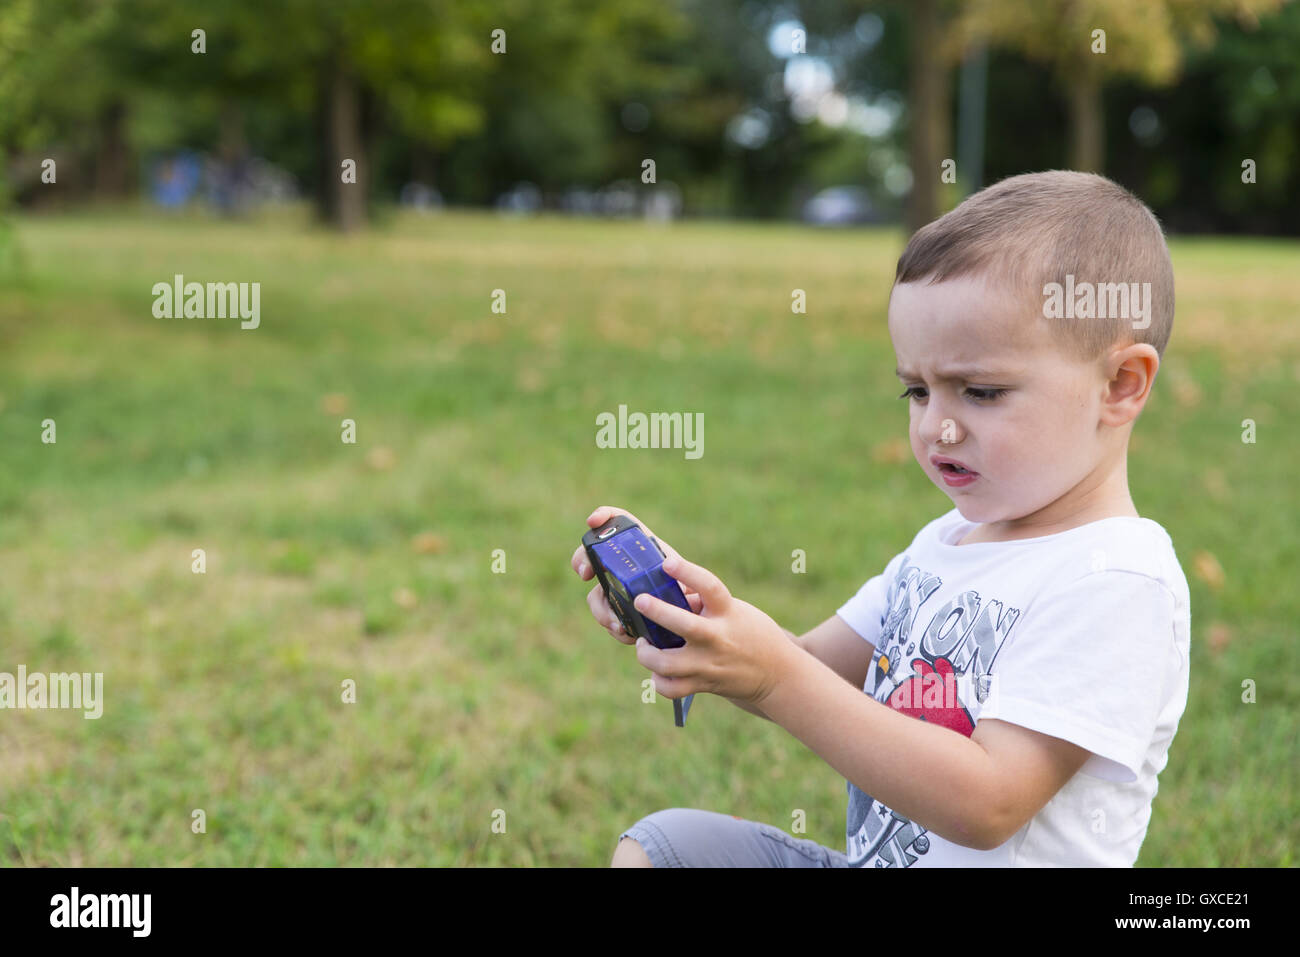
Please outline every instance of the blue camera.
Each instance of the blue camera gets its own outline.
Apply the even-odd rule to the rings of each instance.
[[[586,533],[582,540],[589,562],[609,604],[629,635],[645,638],[658,648],[674,648],[684,646],[685,640],[673,632],[640,614],[632,604],[638,595],[646,593],[690,612],[690,606],[677,581],[663,570],[662,565],[666,557],[655,538],[627,516],[618,515],[603,525]],[[694,694],[674,701],[675,725],[682,728]]]

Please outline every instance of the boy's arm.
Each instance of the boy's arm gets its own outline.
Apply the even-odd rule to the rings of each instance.
[[[856,688],[863,688],[874,650],[873,644],[866,641],[835,613],[823,623],[801,637],[796,635],[788,629],[782,628],[793,642],[829,667]],[[755,706],[737,699],[727,698],[736,706],[752,714],[771,720],[769,716]]]
[[[739,708],[752,714],[768,720],[772,720],[764,712],[753,705],[738,699],[727,697],[727,700]],[[788,629],[782,628],[794,643],[799,644],[801,639]]]
[[[979,722],[970,737],[897,711],[867,695],[802,647],[792,645],[780,680],[758,705],[763,714],[789,731],[856,786],[895,811],[954,843],[982,850],[994,849],[1015,834],[1080,769],[1090,752],[1066,741],[993,719]]]

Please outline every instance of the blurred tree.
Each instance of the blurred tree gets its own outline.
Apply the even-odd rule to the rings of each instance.
[[[1108,139],[1108,163],[1117,178],[1137,189],[1169,229],[1184,232],[1243,232],[1300,235],[1300,56],[1300,4],[1290,2],[1252,28],[1228,21],[1217,24],[1218,37],[1213,47],[1188,49],[1178,86],[1152,89],[1133,81],[1116,83],[1107,91]],[[1243,162],[1249,158],[1256,164],[1254,182],[1243,182]]]
[[[613,178],[637,179],[643,158],[656,159],[658,179],[678,174],[678,155],[661,148],[660,125],[668,119],[658,108],[663,99],[693,88],[689,68],[681,63],[681,49],[690,47],[697,27],[678,7],[655,0],[634,0],[614,5],[585,0],[520,0],[499,25],[508,32],[508,53],[499,57],[481,103],[484,120],[478,135],[440,153],[451,190],[467,201],[488,202],[514,182],[529,181],[548,194],[576,185],[598,186]],[[637,115],[625,118],[623,110],[630,103],[639,107]]]
[[[86,0],[7,0],[0,8],[0,144],[11,151],[36,153],[61,160],[61,192],[86,192],[91,182],[101,195],[121,195],[130,188],[131,159],[126,132],[130,86],[126,81],[133,47],[129,33],[123,29],[119,4]],[[20,186],[34,182],[40,172],[34,167],[25,170]],[[84,176],[75,175],[85,165]]]
[[[622,179],[638,190],[642,160],[655,159],[658,184],[677,183],[688,207],[697,214],[763,216],[787,215],[818,163],[863,138],[846,129],[834,129],[809,116],[795,117],[784,77],[790,57],[776,54],[768,44],[773,28],[804,13],[786,4],[748,0],[676,0],[649,4],[638,14],[638,4],[621,5],[616,20],[567,24],[561,19],[553,25],[581,50],[595,42],[598,54],[574,53],[591,62],[579,69],[542,74],[530,68],[506,77],[489,92],[488,120],[482,134],[453,148],[447,162],[456,195],[483,202],[519,179],[533,182],[548,196],[572,188],[590,190]],[[807,56],[839,62],[837,52],[854,22],[839,15],[849,7],[840,4],[812,4],[827,19],[808,24]],[[600,40],[600,29],[618,28],[619,39]]]
[[[272,5],[253,0],[230,0],[216,7],[201,0],[121,0],[150,55],[137,71],[138,78],[191,95],[200,92],[224,99],[271,99],[284,111],[309,113],[316,142],[316,201],[322,218],[345,231],[363,226],[372,180],[370,158],[381,121],[387,121],[414,137],[436,146],[479,131],[483,122],[482,99],[492,64],[489,8],[443,0],[392,0],[379,8],[363,0],[282,0]],[[223,105],[223,138],[229,152],[242,141],[242,113]],[[206,53],[194,54],[188,39],[195,28],[206,30]]]
[[[639,70],[634,53],[649,39],[681,26],[673,11],[652,0],[629,0],[615,9],[591,0],[519,0],[503,7],[438,0],[392,0],[379,8],[364,0],[285,0],[271,5],[255,0],[231,0],[215,6],[199,0],[13,0],[0,11],[0,97],[4,97],[0,135],[35,146],[53,133],[93,123],[104,187],[120,188],[130,164],[123,159],[128,104],[153,89],[203,104],[218,120],[223,153],[237,153],[244,140],[242,101],[272,102],[286,118],[304,112],[315,117],[317,202],[323,217],[346,231],[362,225],[371,182],[370,156],[381,129],[421,147],[422,175],[432,176],[436,156],[460,139],[481,132],[492,108],[521,99],[538,108],[534,115],[512,112],[513,135],[507,146],[562,165],[577,159],[552,129],[579,129],[569,119],[584,114],[571,105],[617,95],[635,77],[653,74],[653,64]],[[355,161],[355,184],[344,181],[343,161]],[[195,50],[194,30],[204,30],[202,53]]]
[[[373,8],[360,0],[202,3],[198,0],[0,0],[0,148],[10,157],[3,176],[24,203],[84,192],[118,196],[136,183],[139,157],[188,149],[238,164],[241,157],[265,157],[310,187],[325,220],[350,229],[366,221],[368,200],[394,196],[411,178],[439,188],[451,202],[488,202],[517,181],[535,182],[547,196],[622,180],[638,191],[642,160],[655,159],[659,184],[676,183],[691,213],[787,215],[823,185],[866,184],[890,212],[906,194],[908,226],[927,222],[949,201],[938,164],[951,156],[954,63],[977,38],[989,37],[986,179],[1063,164],[1066,143],[1076,168],[1113,166],[1181,228],[1297,231],[1300,191],[1297,3],[1285,4],[1254,33],[1233,18],[1278,7],[1281,0],[1158,0],[1138,6],[1111,0],[924,0],[625,0],[501,0],[492,4],[398,0]],[[1246,188],[1232,172],[1246,156],[1259,161],[1259,181]],[[59,190],[39,184],[41,158],[58,159]],[[834,74],[825,97],[799,92],[811,73],[819,85]],[[806,29],[806,52],[789,49],[789,27]],[[342,160],[356,159],[356,184],[342,182]],[[1093,30],[1106,30],[1106,53],[1092,53]],[[1182,63],[1180,87],[1150,87],[1175,72]],[[191,50],[196,29],[204,30],[205,52]],[[491,52],[495,30],[501,30],[504,52]],[[1053,95],[1052,77],[1069,95]]]
[[[1284,0],[1144,0],[1139,4],[1126,0],[963,0],[947,42],[962,50],[976,41],[1009,47],[1031,59],[1048,63],[1067,93],[1069,118],[1069,152],[1071,169],[1102,171],[1104,151],[1101,87],[1108,77],[1132,75],[1151,85],[1171,83],[1177,76],[1182,61],[1182,40],[1201,46],[1208,45],[1215,37],[1214,16],[1232,15],[1244,22],[1256,23],[1258,16],[1277,9]]]
[[[945,156],[941,144],[950,119],[942,106],[947,100],[948,72],[942,45],[943,33],[938,0],[913,0],[909,47],[909,102],[911,109],[909,136],[909,160],[913,175],[912,189],[906,209],[906,228],[909,235],[938,216],[938,184],[940,161]]]
[[[864,56],[857,58],[850,75],[878,93],[888,90],[905,92],[905,123],[908,167],[912,176],[904,207],[904,223],[909,234],[940,215],[942,195],[956,191],[941,188],[942,161],[953,157],[953,72],[964,50],[949,39],[959,0],[909,0],[902,2],[857,2],[828,6],[838,11],[841,22],[848,18],[850,26],[864,17],[874,17],[885,37]],[[824,24],[835,17],[822,4],[805,4],[817,10],[813,23]]]

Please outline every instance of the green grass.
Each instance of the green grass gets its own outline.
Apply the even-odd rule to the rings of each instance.
[[[669,700],[643,705],[635,656],[592,622],[568,561],[594,505],[622,504],[787,627],[801,632],[823,620],[950,503],[911,461],[883,310],[902,236],[895,232],[822,233],[784,225],[602,223],[457,214],[394,220],[385,231],[354,239],[321,234],[291,216],[241,224],[115,211],[18,220],[23,269],[0,292],[0,669],[103,671],[106,703],[98,722],[73,711],[0,711],[0,865],[606,865],[620,830],[660,807],[699,806],[790,827],[794,810],[806,811],[809,839],[844,847],[845,780],[784,731],[706,695],[697,699],[686,730],[673,728]],[[1292,424],[1300,417],[1299,246],[1275,241],[1174,241],[1179,301],[1175,333],[1130,453],[1130,485],[1139,510],[1169,529],[1193,589],[1191,698],[1161,782],[1140,866],[1295,865],[1300,673],[1292,666],[1300,611],[1294,481],[1300,462]],[[154,319],[150,287],[178,272],[195,281],[261,281],[261,328],[242,332],[235,321]],[[623,403],[632,410],[703,411],[707,455],[595,448],[595,415]],[[1214,589],[1193,570],[1199,552],[1217,557],[1226,579]],[[792,289],[807,290],[808,314],[790,314]],[[57,420],[57,444],[40,443],[42,419]],[[792,549],[807,551],[807,574],[790,574]],[[1240,443],[1242,419],[1257,421],[1257,444]],[[357,444],[340,442],[341,419],[356,420]],[[1258,704],[1240,703],[1243,679],[1256,680]],[[506,290],[507,314],[491,313],[492,290]],[[342,681],[356,681],[357,704],[341,703]],[[206,550],[206,574],[191,573],[193,549]],[[195,808],[206,812],[207,833],[190,831]],[[506,573],[492,573],[493,549],[505,550]],[[494,810],[506,811],[506,833],[493,833]]]

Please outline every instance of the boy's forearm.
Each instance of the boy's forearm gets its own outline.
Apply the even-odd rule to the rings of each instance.
[[[785,728],[856,786],[895,811],[956,844],[984,849],[997,843],[991,829],[999,819],[998,792],[989,755],[977,742],[955,731],[901,713],[851,685],[813,655],[796,646],[791,649],[781,679],[759,706],[766,717]]]
[[[773,720],[764,711],[749,703],[733,698],[727,698],[728,701],[745,711],[770,721]],[[793,642],[797,644],[798,640],[798,636],[788,629],[782,628]]]
[[[741,700],[728,697],[727,700],[739,708],[752,714],[770,721],[771,719],[768,715],[754,706]]]

